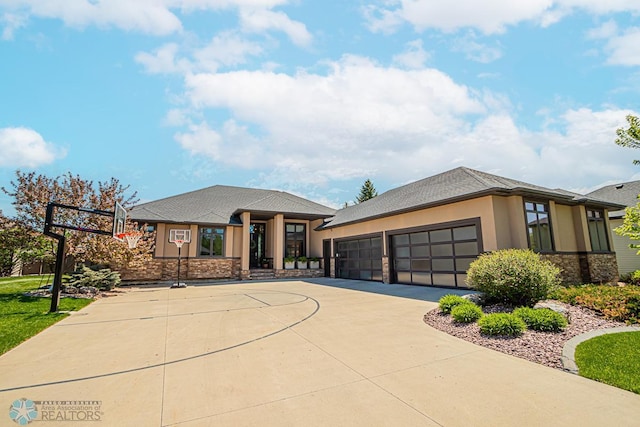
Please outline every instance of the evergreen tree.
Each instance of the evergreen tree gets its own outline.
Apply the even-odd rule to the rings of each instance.
[[[368,178],[364,183],[360,190],[360,192],[356,199],[356,203],[361,203],[365,201],[373,198],[378,195],[377,191],[371,181]]]

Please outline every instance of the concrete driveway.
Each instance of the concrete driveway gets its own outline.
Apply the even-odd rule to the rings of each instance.
[[[130,426],[578,426],[637,426],[640,422],[640,396],[471,344],[427,327],[421,318],[447,290],[328,279],[305,281],[247,282],[191,287],[185,289],[145,288],[96,302],[0,357],[0,425],[12,425],[7,408],[21,397],[35,402],[39,420],[57,425]]]

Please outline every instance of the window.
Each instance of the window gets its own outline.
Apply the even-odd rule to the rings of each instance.
[[[550,221],[548,205],[545,203],[525,201],[525,207],[529,244],[530,248],[535,251],[553,251],[553,244]]]
[[[606,224],[603,210],[587,209],[588,226],[592,250],[593,251],[609,251],[606,228]]]
[[[285,256],[290,257],[298,257],[306,255],[306,224],[288,223],[285,226],[285,240],[286,252]]]
[[[199,256],[205,257],[224,256],[224,228],[203,227],[199,229]]]

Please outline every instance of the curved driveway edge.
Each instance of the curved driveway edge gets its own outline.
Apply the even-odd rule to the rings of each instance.
[[[424,314],[437,306],[439,289],[328,279],[246,282],[191,286],[183,289],[156,288],[136,289],[116,297],[101,299],[58,323],[0,357],[0,425],[11,425],[9,407],[26,399],[38,406],[38,421],[59,420],[55,425],[102,427],[299,426],[412,426],[445,427],[558,426],[637,426],[640,415],[640,395],[481,347],[433,329],[423,322]],[[90,407],[94,421],[88,421]]]
[[[562,356],[562,362],[565,371],[575,374],[578,374],[578,368],[575,362],[575,351],[577,346],[581,343],[595,337],[608,334],[627,332],[635,332],[640,331],[640,327],[633,326],[628,326],[626,327],[619,327],[594,330],[576,336],[567,341],[563,347]]]

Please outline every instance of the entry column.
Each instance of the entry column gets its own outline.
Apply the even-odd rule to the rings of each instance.
[[[242,232],[242,241],[241,264],[241,278],[244,279],[248,278],[250,273],[250,234],[251,216],[250,212],[243,212],[241,215],[242,225],[243,223]]]
[[[274,230],[273,234],[274,244],[274,267],[277,271],[283,269],[284,247],[284,214],[276,214],[274,220]]]

